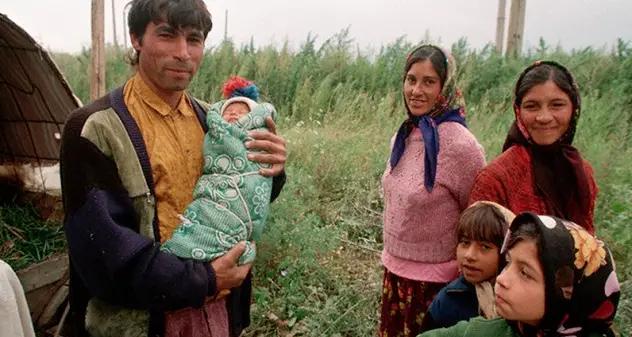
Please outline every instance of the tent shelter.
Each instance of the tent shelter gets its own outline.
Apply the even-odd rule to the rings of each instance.
[[[24,30],[0,12],[0,166],[0,177],[16,177],[20,179],[24,188],[55,194],[59,193],[59,178],[58,161],[61,135],[65,120],[69,112],[81,105],[48,53]]]
[[[48,218],[59,214],[61,189],[58,164],[61,138],[65,120],[70,112],[81,105],[48,53],[24,30],[0,12],[0,184],[0,197],[6,198],[7,190],[29,198],[36,195],[35,203],[42,217]],[[67,313],[66,299],[68,294],[68,258],[64,252],[48,258],[42,262],[17,271],[18,276],[25,292],[32,320],[38,329],[46,329],[58,323]],[[43,208],[53,206],[46,213]]]

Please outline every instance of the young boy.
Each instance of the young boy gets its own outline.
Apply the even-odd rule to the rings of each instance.
[[[276,111],[272,105],[267,103],[258,104],[258,88],[241,77],[233,77],[223,86],[223,92],[227,100],[219,102],[213,105],[207,115],[208,132],[205,136],[203,145],[204,159],[203,174],[195,185],[193,202],[188,206],[181,218],[181,223],[171,238],[162,245],[161,249],[180,257],[205,261],[210,261],[224,254],[239,242],[246,241],[246,249],[239,260],[239,265],[254,261],[256,253],[252,240],[258,240],[264,226],[268,211],[272,186],[272,179],[260,175],[259,171],[263,166],[248,160],[246,156],[248,152],[243,143],[251,139],[246,132],[265,128],[266,115],[276,119]]]
[[[595,337],[614,336],[613,321],[622,291],[615,270],[615,264],[610,251],[606,245],[577,224],[549,216],[539,216],[530,212],[524,212],[517,216],[511,226],[500,252],[505,256],[506,265],[495,281],[495,304],[499,317],[494,319],[475,318],[467,322],[463,321],[449,328],[438,329],[424,333],[422,337],[484,337],[488,336],[509,337],[553,336]]]
[[[456,233],[457,245],[456,253],[460,274],[459,278],[445,286],[436,296],[425,315],[422,327],[422,332],[437,328],[451,326],[462,320],[466,320],[481,315],[490,318],[495,316],[493,304],[493,283],[498,271],[500,252],[500,248],[509,225],[515,216],[512,212],[502,206],[492,202],[481,201],[473,204],[464,211],[460,218]]]

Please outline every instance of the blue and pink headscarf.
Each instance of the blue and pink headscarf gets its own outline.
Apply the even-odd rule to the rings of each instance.
[[[415,127],[419,128],[423,137],[425,150],[424,163],[424,184],[428,192],[432,192],[436,176],[438,156],[440,150],[439,143],[438,125],[444,122],[456,122],[466,127],[465,112],[465,102],[461,92],[456,86],[456,64],[453,57],[447,52],[435,46],[429,45],[423,45],[412,51],[409,55],[406,62],[406,72],[414,64],[423,60],[416,54],[425,48],[434,48],[443,55],[446,63],[447,74],[440,94],[435,104],[428,113],[422,116],[414,116],[405,102],[408,119],[402,123],[397,133],[390,158],[391,168],[395,168],[404,152],[406,139]]]

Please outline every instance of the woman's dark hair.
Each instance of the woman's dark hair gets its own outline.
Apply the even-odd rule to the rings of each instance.
[[[560,89],[566,93],[573,104],[573,109],[577,108],[576,104],[579,93],[573,83],[573,79],[566,69],[551,63],[544,63],[534,66],[525,73],[518,81],[515,96],[515,104],[519,107],[527,92],[536,85],[543,84],[551,79]]]
[[[440,48],[430,45],[424,45],[419,47],[412,52],[407,59],[405,67],[404,78],[408,72],[415,63],[424,61],[429,60],[433,66],[434,70],[436,71],[440,78],[442,88],[447,78],[447,60],[446,56]]]
[[[203,0],[132,0],[130,9],[128,15],[128,22],[129,32],[138,38],[141,44],[147,27],[151,21],[155,24],[165,22],[177,29],[187,27],[194,27],[202,31],[205,39],[212,28],[212,19],[207,7]],[[138,62],[138,51],[130,59],[130,63],[135,66]]]

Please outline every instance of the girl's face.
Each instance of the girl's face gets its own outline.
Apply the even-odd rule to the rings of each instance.
[[[561,138],[567,132],[573,113],[573,105],[568,95],[557,86],[554,82],[549,80],[547,82],[533,86],[524,96],[520,105],[520,117],[529,134],[535,143],[539,145],[551,145]]]
[[[439,75],[433,66],[430,60],[426,60],[414,63],[407,73],[404,82],[404,94],[406,103],[413,116],[422,116],[428,114],[436,102],[441,91],[442,87]]]
[[[506,320],[519,321],[536,327],[543,317],[545,312],[545,280],[536,245],[533,240],[524,239],[517,242],[506,254],[507,265],[496,279],[495,290],[496,297],[495,301],[497,313]]]

